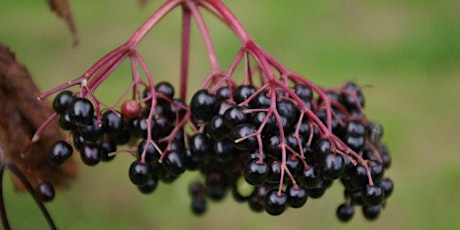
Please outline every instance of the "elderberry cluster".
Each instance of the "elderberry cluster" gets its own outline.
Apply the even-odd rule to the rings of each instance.
[[[345,202],[339,205],[336,213],[339,220],[346,222],[353,218],[355,206],[361,206],[364,217],[370,220],[376,219],[393,191],[393,182],[383,174],[392,162],[387,149],[381,142],[383,129],[380,124],[368,121],[364,113],[365,100],[360,88],[355,84],[350,82],[339,88],[324,90],[324,95],[320,95],[304,84],[298,83],[288,88],[273,87],[262,89],[252,85],[239,85],[225,86],[215,89],[201,89],[194,93],[189,105],[174,96],[174,87],[166,82],[160,82],[153,89],[145,88],[142,100],[125,100],[119,111],[112,109],[102,112],[95,108],[89,99],[78,97],[70,91],[63,91],[56,96],[53,102],[53,108],[58,115],[61,128],[71,133],[73,147],[68,141],[62,140],[55,143],[49,150],[48,158],[52,165],[58,166],[71,156],[75,147],[85,165],[93,166],[102,161],[109,161],[113,159],[119,145],[128,145],[135,159],[128,169],[129,180],[144,194],[153,193],[160,182],[171,183],[186,171],[198,171],[205,180],[193,182],[188,189],[192,199],[190,208],[195,215],[202,215],[207,211],[207,200],[218,201],[224,199],[229,192],[237,202],[246,203],[253,212],[266,212],[271,215],[281,215],[288,207],[297,208],[304,206],[309,198],[319,199],[335,181],[340,181],[345,191]],[[329,128],[331,133],[325,133],[325,127]],[[192,129],[186,129],[186,125],[190,125]]]

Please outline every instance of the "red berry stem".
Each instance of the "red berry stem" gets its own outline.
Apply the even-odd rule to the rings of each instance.
[[[182,31],[181,56],[180,79],[180,94],[179,98],[184,101],[186,100],[187,92],[189,63],[190,53],[190,48],[191,26],[191,15],[190,11],[187,7],[183,6],[182,9],[183,10],[182,17]]]
[[[216,72],[216,73],[220,73],[221,72],[214,47],[211,40],[209,32],[201,14],[195,2],[191,1],[185,1],[186,6],[189,8],[196,22],[200,32],[203,38],[204,42],[207,52],[211,69],[211,73]]]

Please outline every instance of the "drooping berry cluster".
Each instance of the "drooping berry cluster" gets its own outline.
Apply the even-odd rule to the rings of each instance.
[[[82,161],[91,167],[102,161],[108,161],[121,151],[116,149],[118,145],[127,145],[129,149],[124,151],[136,157],[128,169],[129,179],[143,194],[153,193],[160,182],[171,183],[186,171],[197,171],[205,179],[191,183],[189,188],[192,212],[200,216],[206,212],[208,200],[219,201],[230,192],[236,201],[247,203],[252,211],[259,212],[264,211],[271,215],[281,215],[288,207],[297,208],[304,206],[309,198],[319,199],[334,182],[339,181],[344,188],[345,202],[337,207],[337,216],[343,223],[353,218],[355,206],[361,206],[365,218],[372,220],[377,218],[393,190],[393,182],[384,174],[392,162],[387,149],[382,143],[383,128],[380,124],[368,120],[364,112],[365,101],[361,88],[351,81],[338,88],[329,89],[320,87],[286,68],[254,43],[230,11],[218,0],[201,0],[189,1],[169,0],[123,45],[105,56],[80,77],[45,93],[40,99],[60,91],[52,103],[62,129],[70,131],[72,140],[57,141],[49,151],[49,161],[57,167],[72,155],[73,147],[79,151]],[[175,98],[175,89],[167,82],[154,83],[152,75],[145,62],[135,47],[142,37],[160,18],[179,5],[184,7],[184,24],[182,50],[180,99]],[[222,71],[219,67],[209,34],[199,11],[199,6],[209,10],[225,22],[243,43],[228,71]],[[191,18],[196,19],[209,55],[211,70],[201,87],[193,94],[188,105],[185,97],[187,89],[190,29]],[[130,60],[133,78],[132,83],[114,106],[107,106],[94,97],[94,91],[125,58]],[[239,84],[234,81],[235,69],[242,64],[245,70],[243,83]],[[64,89],[77,85],[81,86],[79,92],[73,93]],[[134,93],[131,99],[124,99],[130,89]],[[146,81],[141,77],[140,68],[145,74]]]

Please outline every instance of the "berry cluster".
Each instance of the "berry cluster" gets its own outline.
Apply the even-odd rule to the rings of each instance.
[[[119,152],[127,152],[136,157],[128,169],[129,179],[143,194],[153,193],[160,182],[171,183],[186,171],[197,171],[205,179],[191,183],[189,188],[192,212],[200,216],[206,212],[208,200],[221,201],[229,192],[237,202],[246,202],[254,212],[264,211],[271,215],[281,215],[288,207],[297,208],[304,206],[309,198],[319,199],[335,181],[340,181],[345,191],[345,202],[339,205],[336,213],[339,220],[346,222],[353,218],[355,206],[362,206],[364,218],[375,220],[393,192],[393,182],[385,174],[391,163],[389,152],[382,142],[383,128],[379,123],[368,120],[364,112],[365,100],[361,88],[351,81],[338,88],[322,88],[286,68],[254,43],[230,11],[218,0],[201,0],[189,1],[169,0],[123,45],[105,56],[80,77],[66,84],[61,85],[41,95],[40,100],[59,91],[52,104],[61,128],[70,132],[69,139],[56,142],[49,151],[48,157],[51,164],[58,166],[71,156],[74,148],[79,151],[83,163],[92,167],[102,161],[110,161]],[[179,5],[183,5],[184,23],[182,50],[180,96],[176,99],[174,87],[167,82],[154,83],[152,75],[145,62],[135,47],[148,30],[162,17]],[[228,71],[222,71],[219,67],[209,34],[199,11],[199,6],[209,10],[225,22],[243,43]],[[194,93],[188,105],[185,97],[187,88],[190,28],[190,22],[193,17],[197,22],[209,55],[211,70],[199,90]],[[113,106],[107,106],[94,96],[94,92],[124,59],[129,59],[132,68],[133,82]],[[245,68],[244,80],[241,84],[234,81],[235,71],[240,64]],[[74,93],[65,89],[77,85],[81,86],[79,92]],[[122,151],[116,149],[120,145],[127,145],[130,149]],[[133,91],[133,97],[126,99],[128,91]],[[143,70],[146,81],[140,76]]]

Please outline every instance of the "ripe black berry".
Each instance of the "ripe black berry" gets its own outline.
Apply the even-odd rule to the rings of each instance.
[[[48,161],[54,166],[58,166],[62,164],[68,159],[70,158],[73,152],[73,147],[72,149],[71,145],[66,142],[61,140],[54,143],[50,148],[48,152]]]
[[[140,161],[135,161],[130,165],[129,172],[129,177],[132,183],[136,185],[142,185],[148,182],[152,174],[152,169],[150,165],[145,163],[141,163]]]
[[[256,127],[250,124],[241,124],[233,128],[231,132],[231,136],[233,140],[235,148],[239,149],[240,150],[252,150],[256,148],[257,144],[257,140],[255,136],[248,137],[243,140],[238,140],[241,138],[246,137],[256,132]]]
[[[300,186],[295,186],[289,185],[286,189],[287,199],[288,197],[287,201],[288,205],[293,208],[299,208],[303,206],[307,201],[307,197],[308,198],[306,189]]]
[[[234,150],[232,141],[228,138],[218,141],[214,142],[213,149],[214,157],[220,162],[227,162],[233,159],[234,154]]]
[[[223,87],[219,88],[216,92],[215,97],[216,95],[216,100],[218,101],[222,101],[230,98],[230,89],[227,87]]]
[[[136,156],[138,161],[142,160],[142,155],[145,154],[144,159],[144,161],[150,164],[152,164],[158,161],[160,157],[160,154],[152,143],[148,142],[145,140],[144,140],[140,142],[137,149],[137,153]]]
[[[350,120],[347,125],[346,127],[346,131],[350,136],[357,137],[364,137],[366,133],[366,129],[362,123],[360,121],[356,120]]]
[[[279,134],[274,134],[270,136],[265,138],[264,139],[264,150],[267,154],[269,156],[275,159],[279,159],[281,156],[281,150],[280,146],[281,140]]]
[[[83,163],[88,166],[94,166],[98,164],[101,161],[102,157],[101,151],[98,145],[91,145],[85,144],[80,152],[80,155]]]
[[[281,170],[282,172],[281,166],[281,162],[276,160],[273,160],[269,165],[269,174],[267,178],[267,182],[274,183],[280,182],[279,181],[281,177]]]
[[[166,82],[160,82],[156,85],[155,89],[156,88],[157,93],[161,94],[170,99],[173,99],[174,95],[174,88],[170,83]],[[158,101],[160,103],[164,101],[163,99],[159,98]]]
[[[390,197],[393,191],[394,185],[391,179],[387,178],[384,178],[380,180],[380,187],[382,187],[384,191],[385,197],[386,198]]]
[[[50,183],[46,182],[42,182],[40,183],[39,183],[36,189],[36,192],[41,201],[46,202],[52,201],[53,200],[55,196],[55,192],[54,188]]]
[[[365,204],[372,206],[380,205],[384,200],[385,196],[383,188],[377,185],[372,185],[374,186],[368,185],[367,185],[362,189],[361,194],[362,192],[362,198]]]
[[[102,127],[98,124],[98,121],[96,116],[93,116],[91,120],[86,124],[82,124],[78,126],[78,133],[87,141],[95,142],[99,140],[102,136],[103,135],[103,131]]]
[[[163,163],[164,166],[169,173],[173,175],[178,175],[182,174],[185,170],[185,166],[183,157],[179,152],[175,151],[170,151],[166,156]]]
[[[350,173],[350,182],[353,190],[354,189],[360,189],[364,187],[367,183],[368,181],[368,177],[367,172],[364,166],[363,166],[359,164],[354,167],[351,168]]]
[[[368,220],[372,220],[371,221],[375,220],[379,217],[381,210],[381,205],[369,206],[366,205],[362,207],[363,216]]]
[[[61,114],[65,113],[70,105],[74,99],[75,98],[72,92],[67,90],[63,90],[65,91],[61,91],[54,99],[52,105],[53,108],[56,113]]]
[[[256,159],[252,160],[251,160],[245,168],[244,175],[244,177],[249,184],[254,185],[258,185],[263,183],[266,179],[269,173],[269,167],[266,162],[260,162]]]
[[[217,116],[213,116],[206,126],[206,131],[212,139],[216,140],[220,140],[228,136],[229,132],[224,123],[224,120],[221,115],[215,115]]]
[[[279,215],[283,213],[286,208],[288,197],[285,192],[281,191],[282,192],[278,193],[278,190],[273,189],[266,194],[265,199],[264,205],[266,212],[270,214],[271,215]]]
[[[237,125],[244,123],[246,120],[246,116],[242,107],[238,106],[233,106],[226,110],[224,114],[223,115],[223,119],[225,126],[229,129],[231,129]]]
[[[303,170],[298,174],[297,179],[298,183],[306,188],[314,188],[318,186],[322,180],[321,179],[319,174],[314,166],[309,166],[309,167]]]
[[[238,104],[244,101],[251,96],[256,92],[256,88],[254,86],[250,85],[241,85],[237,87],[236,87],[233,92],[233,96],[236,103]]]
[[[58,122],[60,127],[64,130],[72,130],[76,127],[74,123],[72,121],[70,117],[69,113],[65,112],[59,116]]]
[[[124,130],[124,122],[123,118],[121,114],[118,114],[112,111],[106,111],[102,116],[102,121],[104,132],[110,135],[114,135],[118,134]]]
[[[103,142],[102,142],[100,146],[101,156],[101,160],[105,162],[107,162],[113,160],[115,157],[115,155],[113,155],[109,156],[109,154],[117,151],[116,143],[114,141],[108,140]]]
[[[147,182],[141,185],[138,185],[137,187],[140,192],[144,194],[149,194],[153,193],[156,189],[158,185],[159,182],[157,177],[155,176],[151,176],[147,181]]]
[[[209,121],[212,117],[214,114],[217,103],[215,96],[210,94],[208,90],[203,89],[196,92],[193,96],[191,100],[190,107],[192,114],[196,119],[204,121]]]
[[[320,180],[320,181],[316,186],[311,188],[307,188],[307,192],[308,196],[312,198],[317,199],[323,196],[327,188],[327,184],[324,180]]]
[[[298,84],[297,83],[294,87],[294,91],[296,95],[303,99],[311,100],[313,96],[313,90],[308,87],[304,85]]]
[[[337,179],[342,176],[345,166],[344,161],[342,156],[338,154],[328,154],[325,159],[320,163],[321,165],[320,169],[322,177],[327,180],[332,180]]]
[[[199,133],[190,137],[189,146],[190,149],[194,156],[200,158],[204,158],[208,156],[209,155],[212,148],[212,143],[211,139],[205,134]]]
[[[82,123],[86,124],[86,123],[90,122],[94,114],[94,109],[92,104],[88,99],[84,98],[77,98],[73,100],[68,109],[70,118],[73,122],[78,123]]]
[[[195,197],[197,198],[192,198],[191,207],[190,205],[192,213],[198,216],[202,215],[206,212],[207,208],[207,203],[205,198],[201,197]]]
[[[315,161],[323,159],[330,154],[331,154],[332,150],[331,142],[329,140],[325,139],[319,139],[315,144],[313,149],[314,157],[313,161]]]
[[[354,206],[350,204],[341,204],[337,209],[336,214],[338,218],[341,222],[347,222],[351,220],[354,214]]]

